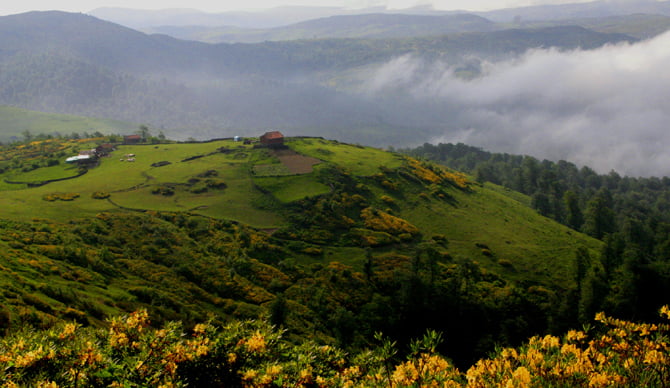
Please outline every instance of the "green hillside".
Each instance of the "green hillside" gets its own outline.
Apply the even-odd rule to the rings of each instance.
[[[33,136],[40,135],[61,135],[68,136],[74,133],[78,134],[99,132],[104,134],[117,133],[132,133],[136,131],[137,125],[114,120],[99,119],[79,116],[45,113],[18,108],[0,105],[0,141],[4,142],[17,139],[24,140],[26,133]]]
[[[265,316],[287,328],[291,338],[308,338],[358,349],[380,329],[403,343],[431,327],[460,335],[449,340],[456,345],[449,355],[460,362],[469,362],[492,348],[494,343],[516,343],[532,332],[559,330],[577,324],[574,313],[584,297],[575,296],[577,251],[596,259],[602,243],[541,216],[527,206],[528,199],[494,186],[476,184],[464,175],[394,153],[317,138],[287,138],[284,149],[270,149],[228,140],[199,143],[169,143],[121,146],[87,169],[63,163],[66,158],[110,139],[50,140],[5,146],[0,154],[2,221],[0,225],[0,274],[2,314],[5,326],[25,325],[48,326],[62,318],[98,326],[106,316],[148,307],[157,323],[175,318],[186,322]],[[458,313],[463,319],[449,319]]]
[[[230,140],[204,143],[122,146],[81,177],[30,188],[5,183],[0,194],[0,203],[5,208],[4,217],[24,221],[37,217],[62,222],[78,217],[92,217],[101,212],[123,209],[146,211],[182,212],[238,222],[260,229],[294,227],[292,206],[306,198],[317,198],[332,192],[332,169],[336,166],[358,183],[351,194],[364,196],[367,203],[395,214],[417,226],[426,239],[435,234],[448,235],[452,255],[481,258],[485,265],[500,270],[498,262],[508,260],[515,266],[545,279],[566,279],[569,267],[565,260],[572,257],[575,248],[583,245],[596,253],[599,243],[586,238],[573,236],[569,229],[542,217],[527,206],[494,190],[473,184],[467,184],[467,190],[451,188],[443,194],[434,194],[444,189],[410,180],[400,172],[409,163],[402,156],[366,147],[355,146],[318,139],[292,139],[286,143],[302,157],[312,157],[320,160],[311,173],[286,175],[277,152]],[[63,164],[55,167],[44,167],[21,173],[10,170],[3,175],[5,181],[32,182],[45,180],[37,173],[53,171],[55,177],[69,177],[73,168]],[[45,197],[54,193],[78,193],[79,197],[71,201],[45,201]],[[486,244],[494,255],[481,257],[481,250],[473,243]],[[109,197],[102,200],[92,197],[95,192],[109,193]]]

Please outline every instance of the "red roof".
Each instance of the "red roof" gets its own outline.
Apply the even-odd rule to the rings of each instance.
[[[282,133],[278,131],[272,131],[270,132],[266,132],[262,137],[269,140],[275,139],[279,139],[284,137]]]
[[[140,140],[141,138],[141,136],[139,135],[127,135],[123,137],[127,140],[136,140],[134,139]]]

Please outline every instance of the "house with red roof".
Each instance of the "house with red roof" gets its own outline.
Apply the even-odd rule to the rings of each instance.
[[[267,132],[261,136],[260,137],[260,143],[264,145],[282,145],[284,142],[284,136],[281,132],[277,131],[270,131],[272,132]]]
[[[134,134],[136,135],[128,135],[124,136],[124,144],[137,144],[141,142],[142,138],[140,135]]]

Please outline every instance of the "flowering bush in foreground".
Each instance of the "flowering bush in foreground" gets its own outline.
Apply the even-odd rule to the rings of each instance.
[[[147,311],[138,311],[127,316],[110,320],[107,330],[83,328],[72,322],[48,331],[20,331],[0,341],[0,384],[4,387],[32,386],[39,387],[168,387],[178,386],[241,387],[640,387],[670,387],[670,347],[668,337],[670,326],[665,324],[634,323],[610,318],[601,313],[595,319],[604,325],[597,335],[582,331],[570,331],[562,339],[554,336],[532,337],[524,347],[499,349],[493,358],[479,361],[463,374],[435,350],[441,339],[440,334],[432,331],[413,343],[406,359],[398,359],[394,342],[377,336],[380,346],[356,355],[348,355],[338,348],[307,342],[297,345],[282,340],[281,332],[263,321],[239,321],[220,328],[204,323],[186,331],[179,323],[170,323],[161,328],[150,328]],[[670,308],[661,308],[661,315],[670,320]]]

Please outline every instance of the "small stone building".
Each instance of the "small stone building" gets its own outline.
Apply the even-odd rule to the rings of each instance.
[[[282,145],[284,142],[284,136],[281,132],[277,131],[272,131],[270,132],[266,132],[264,135],[260,136],[260,143],[264,145]]]
[[[125,136],[124,137],[124,144],[128,145],[129,144],[137,144],[141,142],[142,138],[140,135],[127,135]]]

